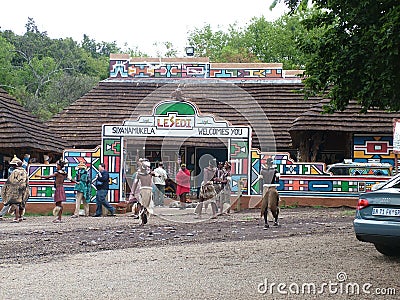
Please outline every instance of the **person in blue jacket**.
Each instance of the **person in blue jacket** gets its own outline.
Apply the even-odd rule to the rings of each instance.
[[[109,174],[107,170],[105,169],[105,165],[106,164],[102,163],[99,166],[99,172],[96,177],[96,190],[97,188],[96,197],[96,212],[94,216],[94,217],[98,217],[102,216],[102,206],[106,207],[110,212],[111,216],[115,216],[115,208],[108,202],[106,198],[108,193],[109,187]]]

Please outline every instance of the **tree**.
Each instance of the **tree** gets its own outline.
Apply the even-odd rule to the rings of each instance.
[[[116,53],[120,52],[120,50],[117,45],[116,41],[110,42],[104,42],[97,43],[94,39],[90,39],[89,35],[84,34],[82,44],[82,48],[89,53],[90,53],[93,58],[98,58],[103,56],[107,56],[108,58],[111,53]]]
[[[134,48],[129,47],[127,43],[125,43],[124,46],[125,47],[121,49],[121,53],[129,54],[130,57],[147,57],[149,56],[145,53],[140,51],[138,47],[136,46],[132,47]]]
[[[17,101],[30,111],[43,120],[47,120],[87,92],[101,80],[108,77],[109,54],[113,52],[120,52],[115,43],[104,42],[98,43],[85,35],[81,46],[70,38],[62,39],[50,39],[45,31],[40,33],[33,19],[29,18],[26,27],[26,32],[23,36],[16,35],[11,31],[0,32],[0,80],[2,86],[11,94],[16,97]]]
[[[156,52],[157,57],[176,57],[177,55],[177,51],[171,42],[164,42],[162,43],[161,44],[161,48],[164,48],[165,46],[165,52],[160,52],[162,51],[158,50]],[[157,42],[156,42],[152,45],[156,48],[160,48],[160,44]]]
[[[202,28],[196,28],[192,31],[188,31],[188,44],[195,48],[195,56],[203,57],[207,57],[213,61],[218,62],[217,58],[223,47],[226,45],[229,38],[227,33],[223,32],[222,30],[218,30],[214,32],[209,23]]]
[[[98,82],[98,79],[99,78],[82,74],[71,75],[64,72],[57,80],[51,82],[42,98],[42,105],[44,106],[43,110],[38,112],[38,115],[41,115],[43,119],[49,119],[54,115],[58,113],[85,94],[95,86]]]
[[[0,85],[3,89],[7,89],[12,88],[12,83],[14,78],[13,73],[13,69],[12,62],[14,55],[14,46],[10,43],[4,38],[0,36]]]
[[[269,22],[263,17],[257,18],[253,18],[246,27],[240,28],[235,24],[230,25],[227,32],[221,30],[213,31],[209,24],[200,29],[197,28],[193,31],[189,32],[189,43],[196,48],[196,56],[204,56],[209,57],[212,62],[276,62],[283,63],[284,69],[298,69],[303,67],[308,58],[298,46],[298,41],[315,38],[317,39],[319,34],[319,29],[311,30],[307,31],[300,21],[305,18],[306,12],[301,12],[291,15],[285,15],[273,22]]]
[[[307,15],[307,12],[298,12],[297,14],[289,15],[284,15],[273,22],[269,22],[263,17],[257,18],[253,18],[250,25],[246,29],[246,37],[245,42],[252,52],[260,61],[267,62],[272,62],[283,63],[284,69],[303,69],[308,57],[298,46],[298,41],[305,39],[317,39],[319,35],[318,30],[311,30],[307,31],[301,22]]]
[[[324,107],[327,112],[345,109],[350,100],[356,100],[361,107],[362,113],[373,107],[390,111],[400,111],[400,91],[398,87],[400,80],[400,2],[396,0],[386,0],[382,1],[370,0],[349,1],[345,0],[313,0],[311,4],[319,10],[303,21],[307,29],[323,28],[324,32],[320,39],[302,43],[301,49],[314,57],[305,65],[305,95],[326,94],[331,100],[329,105]],[[284,0],[293,10],[304,7],[304,0]]]

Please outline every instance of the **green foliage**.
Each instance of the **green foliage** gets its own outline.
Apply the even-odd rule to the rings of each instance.
[[[84,35],[82,43],[82,49],[86,51],[88,53],[94,58],[98,58],[104,56],[108,57],[112,53],[118,53],[120,50],[117,46],[115,41],[110,43],[109,42],[105,42],[97,43],[94,39],[90,39],[90,37],[86,35]]]
[[[4,38],[0,36],[0,86],[4,89],[10,88],[12,87],[13,79],[14,79],[12,62],[14,55],[14,46],[10,43]]]
[[[16,35],[11,31],[7,30],[0,33],[0,86],[16,97],[17,101],[42,120],[47,120],[90,90],[101,80],[108,78],[109,55],[120,51],[115,42],[109,43],[105,42],[97,43],[85,35],[81,45],[70,38],[62,39],[50,39],[45,32],[39,31],[33,19],[29,18],[26,27],[26,32],[23,36]]]
[[[159,49],[156,54],[157,56],[158,57],[176,57],[177,55],[177,50],[176,50],[171,42],[163,42],[162,44],[161,42],[162,48],[165,48],[164,52],[161,52]],[[152,44],[157,48],[159,48],[160,44],[156,42],[156,43]]]
[[[189,44],[195,47],[197,56],[202,56],[209,57],[212,62],[262,62],[283,63],[284,69],[298,69],[303,67],[309,56],[304,53],[298,46],[299,40],[315,39],[320,32],[317,30],[308,30],[303,26],[301,22],[306,16],[306,12],[301,12],[291,15],[285,15],[273,22],[269,22],[263,17],[257,18],[253,18],[245,28],[240,28],[235,24],[231,25],[227,31],[218,30],[213,31],[210,25],[206,25],[202,28],[197,28],[189,33]]]
[[[193,31],[189,32],[188,43],[195,48],[195,55],[201,57],[208,57],[213,62],[256,62],[259,60],[250,51],[250,49],[245,42],[245,34],[241,28],[237,28],[236,24],[231,25],[226,32],[220,29],[214,31],[208,23],[202,28],[195,28]]]
[[[91,89],[98,83],[98,78],[82,74],[72,75],[64,73],[56,81],[52,81],[47,88],[45,93],[42,98],[42,103],[46,106],[46,110],[50,112],[52,116],[53,115],[58,113],[64,108],[68,106],[72,103],[77,99],[81,97]]]
[[[397,86],[400,79],[400,2],[395,0],[376,1],[372,0],[349,1],[343,0],[313,0],[313,4],[318,10],[303,22],[308,29],[322,29],[323,33],[319,39],[303,41],[301,49],[313,58],[306,62],[305,73],[306,96],[318,94],[325,94],[332,100],[325,108],[326,113],[345,109],[350,100],[355,100],[360,104],[362,113],[371,108],[378,108],[390,111],[400,111],[400,91]],[[294,3],[300,1],[290,1]]]
[[[209,57],[211,61],[218,62],[218,56],[223,48],[225,47],[229,39],[228,34],[220,30],[214,32],[209,24],[201,28],[195,28],[193,31],[189,32],[188,43],[195,48],[195,55],[201,57]]]
[[[308,58],[298,46],[298,41],[305,39],[316,39],[318,32],[316,31],[307,31],[301,22],[305,15],[304,13],[299,13],[295,15],[285,15],[273,22],[266,21],[264,17],[253,19],[251,24],[247,28],[246,33],[247,37],[246,42],[251,49],[251,51],[260,61],[269,62],[283,63],[284,69],[302,69],[305,63]]]

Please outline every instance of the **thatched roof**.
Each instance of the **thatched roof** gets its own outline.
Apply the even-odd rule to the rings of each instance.
[[[250,124],[253,128],[253,145],[259,147],[260,143],[271,145],[275,139],[277,148],[283,150],[292,148],[290,136],[288,130],[294,119],[319,100],[315,99],[305,102],[302,95],[293,91],[303,88],[298,80],[291,80],[256,82],[242,82],[228,83],[195,79],[184,81],[159,80],[117,79],[108,79],[101,82],[93,89],[52,119],[49,126],[66,140],[70,146],[89,148],[100,144],[101,138],[101,124],[120,124],[127,119],[135,119],[140,115],[151,115],[153,106],[161,100],[171,99],[171,94],[177,87],[181,88],[184,97],[196,104],[202,114],[213,114],[217,118],[226,120],[235,125],[246,125]],[[211,146],[215,141],[204,139],[196,139],[195,146]]]
[[[290,132],[311,130],[332,131],[337,131],[357,133],[372,133],[389,134],[393,133],[393,118],[400,118],[400,113],[391,113],[380,110],[369,109],[365,114],[360,112],[361,108],[355,101],[351,101],[348,106],[344,111],[332,113],[332,114],[323,113],[323,105],[328,104],[330,99],[323,99],[311,107],[306,111],[302,113],[299,117],[295,119],[290,129]]]
[[[50,131],[49,127],[43,123],[20,105],[17,103],[16,99],[0,88],[0,136],[1,140],[0,147],[0,152],[4,153],[13,154],[20,151],[17,149],[24,149],[24,151],[32,151],[54,153],[60,154],[66,145],[64,141],[54,133]]]

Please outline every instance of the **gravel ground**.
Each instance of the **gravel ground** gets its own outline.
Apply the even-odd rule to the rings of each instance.
[[[352,227],[354,211],[349,209],[296,208],[282,210],[280,220],[281,226],[263,230],[258,211],[252,210],[219,217],[215,219],[194,220],[191,209],[182,213],[177,210],[158,211],[159,216],[153,216],[147,226],[138,226],[138,220],[124,215],[113,217],[72,219],[65,216],[63,224],[54,224],[51,217],[28,217],[26,221],[14,225],[9,217],[1,222],[0,245],[1,299],[245,299],[308,299],[319,298],[346,299],[350,296],[355,299],[400,299],[400,287],[398,277],[400,270],[400,260],[387,258],[379,254],[372,245],[356,241]],[[358,295],[346,291],[346,284],[367,288]],[[315,285],[315,293],[301,290],[302,284]],[[378,288],[387,294],[396,291],[397,295],[376,296]],[[300,290],[298,294],[293,294],[297,286]]]

